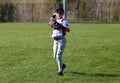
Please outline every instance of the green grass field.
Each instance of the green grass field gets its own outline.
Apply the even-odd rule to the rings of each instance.
[[[67,34],[66,39],[67,37],[67,43],[63,56],[63,61],[67,64],[67,68],[64,71],[64,76],[59,78],[56,78],[57,69],[57,65],[56,62],[53,57],[52,50],[52,45],[53,41],[51,37],[52,31],[49,27],[47,23],[10,23],[4,24],[6,23],[1,23],[0,26],[0,83],[120,83],[120,24],[70,24],[71,28],[71,32]]]

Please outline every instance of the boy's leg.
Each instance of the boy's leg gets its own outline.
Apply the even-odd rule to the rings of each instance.
[[[54,55],[53,53],[55,60],[56,58],[58,46],[58,42],[54,40],[53,47],[53,51]]]
[[[58,72],[62,72],[63,68],[62,58],[62,54],[64,50],[66,44],[66,40],[64,36],[60,41],[59,39],[59,44],[58,45],[56,58],[58,65]]]

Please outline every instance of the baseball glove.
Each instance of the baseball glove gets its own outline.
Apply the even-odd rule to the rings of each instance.
[[[51,26],[52,25],[54,29],[59,30],[60,30],[62,26],[61,27],[61,23],[60,25],[56,20],[52,20],[51,22]]]

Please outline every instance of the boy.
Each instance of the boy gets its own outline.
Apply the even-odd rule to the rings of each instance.
[[[63,71],[66,66],[62,61],[62,54],[64,50],[66,43],[66,37],[65,39],[66,32],[70,32],[70,28],[67,20],[63,18],[64,13],[64,9],[62,7],[58,7],[60,8],[57,8],[53,14],[53,15],[50,19],[49,25],[50,25],[53,31],[52,37],[54,40],[53,46],[54,58],[56,59],[58,66],[58,71],[57,76],[63,76]]]

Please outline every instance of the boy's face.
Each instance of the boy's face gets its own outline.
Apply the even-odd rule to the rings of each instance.
[[[63,14],[57,13],[56,12],[56,17],[57,19],[61,19],[63,16]]]

